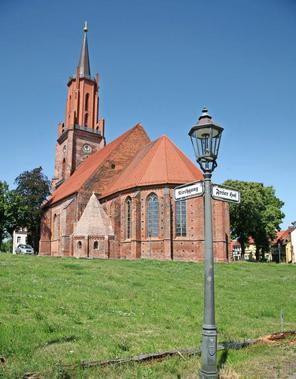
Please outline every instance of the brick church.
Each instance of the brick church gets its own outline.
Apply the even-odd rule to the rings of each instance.
[[[194,198],[175,202],[173,189],[178,185],[203,179],[202,173],[177,147],[167,136],[163,136],[152,142],[141,124],[136,125],[111,142],[106,144],[104,119],[99,119],[99,76],[91,77],[87,38],[87,27],[85,25],[79,63],[75,75],[68,80],[65,121],[58,125],[58,136],[56,146],[55,173],[52,181],[53,193],[42,208],[41,234],[39,250],[39,255],[132,259],[143,258],[173,260],[199,261],[203,259],[204,223],[204,206],[202,197]],[[213,200],[214,255],[216,261],[228,261],[229,219],[228,203]],[[200,117],[211,117],[205,114]]]

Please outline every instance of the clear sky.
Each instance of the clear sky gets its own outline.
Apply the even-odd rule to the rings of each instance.
[[[275,188],[277,196],[285,202],[284,211],[286,216],[283,228],[296,220],[296,177],[295,173],[296,137],[296,0],[290,0],[97,0],[0,0],[0,50],[1,88],[0,95],[1,141],[0,180],[6,180],[12,188],[15,177],[23,171],[32,169],[41,165],[49,179],[53,176],[57,124],[64,119],[68,77],[75,73],[81,47],[83,23],[87,19],[89,26],[88,40],[92,75],[99,71],[101,77],[100,92],[100,116],[106,119],[107,143],[140,121],[152,140],[165,134],[193,160],[194,156],[188,134],[190,128],[200,114],[203,106],[207,106],[215,121],[224,127],[217,168],[214,174],[214,182],[221,183],[227,179],[258,181]]]

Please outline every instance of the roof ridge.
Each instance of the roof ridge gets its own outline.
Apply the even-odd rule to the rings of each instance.
[[[139,155],[143,154],[143,157],[142,157],[140,162],[142,162],[143,158],[144,158],[150,153],[154,146],[152,145],[156,145],[159,141],[161,137],[160,137],[155,140],[150,142],[142,147],[137,153],[134,157],[134,158],[130,163],[118,176],[112,185],[112,188],[116,183],[125,173],[127,171],[130,169],[130,164],[131,166],[133,162]],[[142,171],[141,175],[139,176],[139,180],[140,182],[145,175],[147,170],[147,166],[146,169]],[[107,192],[107,197],[109,193],[110,192]]]
[[[155,145],[156,143],[159,139],[159,137],[157,140],[153,141],[152,140],[149,144],[145,145],[148,148],[148,145],[151,144],[151,149],[148,149],[148,150],[144,156],[145,156],[150,152],[153,147],[154,143]],[[140,178],[141,181],[142,179],[146,173],[147,169],[147,166],[145,171],[144,169]],[[140,152],[141,151],[145,148],[143,147],[137,154],[137,156]]]
[[[186,156],[174,143],[174,142],[170,140],[170,141],[176,150],[179,156],[182,160],[189,171],[190,171],[190,167],[189,169],[188,164],[189,162],[191,167],[192,165],[192,168],[196,168],[196,167],[192,161],[187,157]]]
[[[165,162],[165,169],[166,177],[166,181],[168,181],[168,168],[167,153],[166,145],[167,143],[167,136],[164,135],[163,137],[164,143],[165,147],[164,145]]]

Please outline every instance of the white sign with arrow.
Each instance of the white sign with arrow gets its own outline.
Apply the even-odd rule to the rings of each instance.
[[[236,203],[240,203],[240,193],[239,191],[223,187],[217,185],[213,185],[212,188],[212,197],[219,200],[235,202]]]

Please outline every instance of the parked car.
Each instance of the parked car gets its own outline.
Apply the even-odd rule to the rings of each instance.
[[[34,250],[31,245],[25,244],[21,244],[17,246],[16,251],[17,254],[34,254]]]

